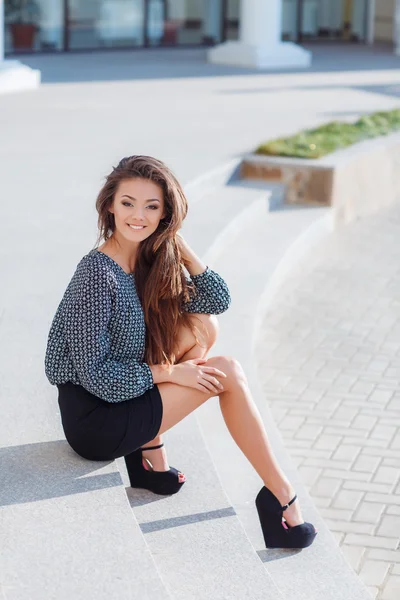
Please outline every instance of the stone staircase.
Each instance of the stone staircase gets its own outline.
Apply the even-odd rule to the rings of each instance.
[[[171,464],[183,470],[189,480],[177,496],[165,497],[130,488],[123,459],[112,462],[89,462],[76,455],[65,442],[60,423],[55,390],[36,375],[42,371],[43,352],[55,297],[54,288],[64,289],[65,275],[58,275],[52,282],[53,296],[30,299],[37,317],[34,325],[19,315],[10,293],[5,299],[2,328],[4,337],[13,341],[10,348],[1,351],[3,418],[0,422],[0,530],[2,542],[0,556],[0,600],[95,600],[225,599],[368,600],[369,594],[345,560],[306,491],[284,447],[258,383],[256,346],[258,327],[271,294],[316,239],[330,232],[329,209],[279,208],[274,190],[227,178],[231,166],[190,191],[191,208],[182,232],[202,259],[225,278],[231,290],[233,300],[229,311],[220,316],[221,336],[211,354],[228,354],[237,357],[245,369],[253,395],[262,415],[280,462],[293,482],[300,497],[305,517],[316,525],[319,532],[314,545],[303,551],[265,550],[253,500],[262,484],[228,434],[215,398],[164,435]],[[16,281],[15,298],[23,298],[24,282]],[[23,377],[15,383],[20,364],[24,365]],[[21,348],[18,359],[12,349]]]

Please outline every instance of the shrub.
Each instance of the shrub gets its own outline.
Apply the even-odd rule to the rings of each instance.
[[[395,131],[400,130],[400,108],[389,111],[376,113],[360,118],[356,123],[350,123],[335,121],[326,124],[314,129],[304,130],[291,137],[275,139],[259,146],[256,150],[257,154],[293,157],[310,158],[319,158],[325,155],[364,140],[388,134]]]

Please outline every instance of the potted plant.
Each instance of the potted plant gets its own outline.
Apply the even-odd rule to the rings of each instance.
[[[5,0],[5,22],[9,27],[11,32],[14,50],[23,50],[32,49],[34,41],[34,37],[38,26],[40,15],[40,9],[38,3],[33,0]]]

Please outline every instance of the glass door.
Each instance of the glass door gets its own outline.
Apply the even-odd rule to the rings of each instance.
[[[74,49],[141,46],[144,44],[144,28],[145,0],[68,0],[67,27],[68,49]]]
[[[224,15],[224,24],[223,41],[230,40],[237,40],[239,37],[240,6],[240,0],[225,0]]]
[[[222,0],[146,0],[146,44],[150,46],[164,46],[214,44],[221,40],[222,26]]]
[[[365,41],[367,36],[367,23],[370,0],[283,0],[282,30],[284,39],[290,39],[294,41],[320,40]]]
[[[59,51],[63,49],[64,43],[64,0],[35,0],[35,2],[17,2],[10,0],[5,0],[4,5],[5,27],[5,52]]]

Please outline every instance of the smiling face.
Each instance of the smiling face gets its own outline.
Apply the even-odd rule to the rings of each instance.
[[[149,180],[138,178],[125,179],[121,181],[116,191],[112,205],[108,211],[114,214],[116,231],[113,232],[119,237],[122,236],[125,240],[138,243],[150,236],[157,228],[161,219],[165,217],[165,206],[162,188],[157,184]]]

